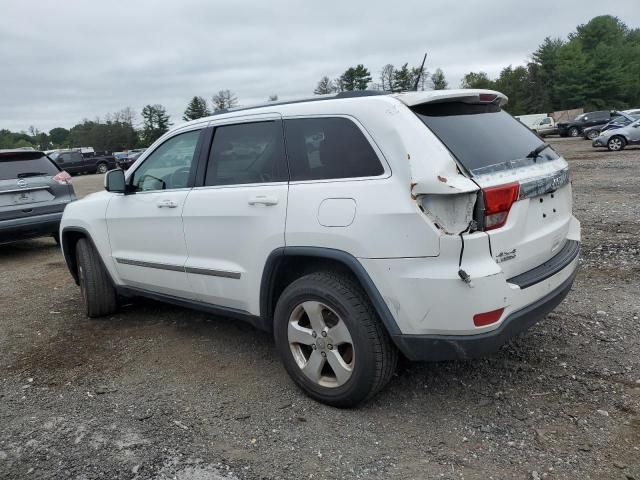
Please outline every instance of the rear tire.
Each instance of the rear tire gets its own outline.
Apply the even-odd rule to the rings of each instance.
[[[396,368],[398,353],[370,302],[358,283],[348,276],[333,272],[317,272],[297,279],[286,288],[278,300],[274,316],[274,333],[276,345],[286,369],[297,385],[310,397],[323,403],[337,407],[352,407],[372,397],[388,383]]]
[[[610,138],[607,143],[607,147],[609,151],[619,151],[624,149],[626,145],[626,141],[624,137],[617,135]]]
[[[578,136],[580,132],[579,132],[578,128],[574,127],[571,127],[569,130],[569,136],[573,137],[577,137]]]
[[[76,256],[80,288],[84,303],[86,315],[92,318],[108,315],[114,313],[117,309],[117,298],[116,291],[105,269],[100,260],[99,255],[95,249],[87,239],[83,238],[78,241],[76,248]]]
[[[97,173],[101,174],[105,174],[108,170],[108,165],[105,163],[99,163],[97,166]]]
[[[593,131],[589,131],[586,137],[587,138],[590,140],[593,140],[599,136],[599,132],[594,130]]]

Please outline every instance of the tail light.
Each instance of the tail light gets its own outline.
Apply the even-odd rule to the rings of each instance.
[[[507,184],[483,189],[484,205],[484,217],[483,222],[485,231],[500,228],[506,223],[510,209],[514,202],[518,200],[520,184],[516,182]]]
[[[67,185],[72,183],[72,177],[65,171],[61,171],[61,172],[54,176],[52,179],[58,183],[58,184]]]

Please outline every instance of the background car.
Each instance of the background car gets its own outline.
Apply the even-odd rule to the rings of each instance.
[[[623,149],[628,145],[640,145],[640,120],[636,120],[636,121],[624,127],[608,130],[604,132],[593,141],[592,146],[595,147],[606,147],[611,151],[618,151]]]
[[[116,162],[115,157],[111,155],[95,156],[86,156],[81,151],[75,150],[59,150],[49,154],[50,158],[61,167],[70,174],[87,173],[105,173],[111,169],[116,168]]]
[[[635,114],[628,114],[624,112],[620,112],[619,116],[615,117],[609,122],[603,125],[586,128],[583,132],[583,136],[585,139],[594,140],[601,133],[608,130],[620,128],[625,126],[640,118],[640,112]]]
[[[568,137],[566,136],[576,137],[582,134],[583,130],[586,128],[599,125],[603,125],[612,119],[612,113],[609,111],[596,111],[592,112],[586,113],[577,116],[572,122],[562,122],[557,124],[558,132],[561,137]]]
[[[135,162],[146,149],[142,148],[143,149],[134,149],[127,152],[119,152],[115,154],[116,158],[116,166],[121,169],[126,170]]]
[[[0,150],[0,243],[4,243],[34,237],[51,235],[59,242],[58,230],[63,211],[67,204],[76,199],[70,175],[61,169],[43,152],[32,150]]]

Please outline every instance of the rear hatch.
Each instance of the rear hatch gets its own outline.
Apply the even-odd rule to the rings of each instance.
[[[558,253],[565,244],[572,216],[572,195],[567,162],[535,134],[500,108],[507,99],[495,92],[477,94],[473,97],[447,98],[439,101],[410,105],[411,109],[448,149],[457,162],[459,170],[479,186],[475,210],[473,230],[485,231],[489,237],[491,255],[500,265],[507,279],[537,267]]]
[[[75,199],[73,189],[70,183],[70,176],[61,170],[41,151],[0,151],[0,221],[52,213],[62,212],[67,203]]]

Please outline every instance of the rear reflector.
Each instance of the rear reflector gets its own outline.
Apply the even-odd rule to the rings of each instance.
[[[506,222],[511,206],[519,198],[519,183],[517,182],[483,189],[484,199],[484,231],[502,227]]]
[[[55,176],[54,175],[53,180],[60,184],[71,184],[72,180],[72,178],[66,171],[62,171]]]
[[[476,314],[473,318],[474,324],[477,327],[487,326],[496,322],[499,320],[505,308],[501,308],[496,310],[488,312]]]

